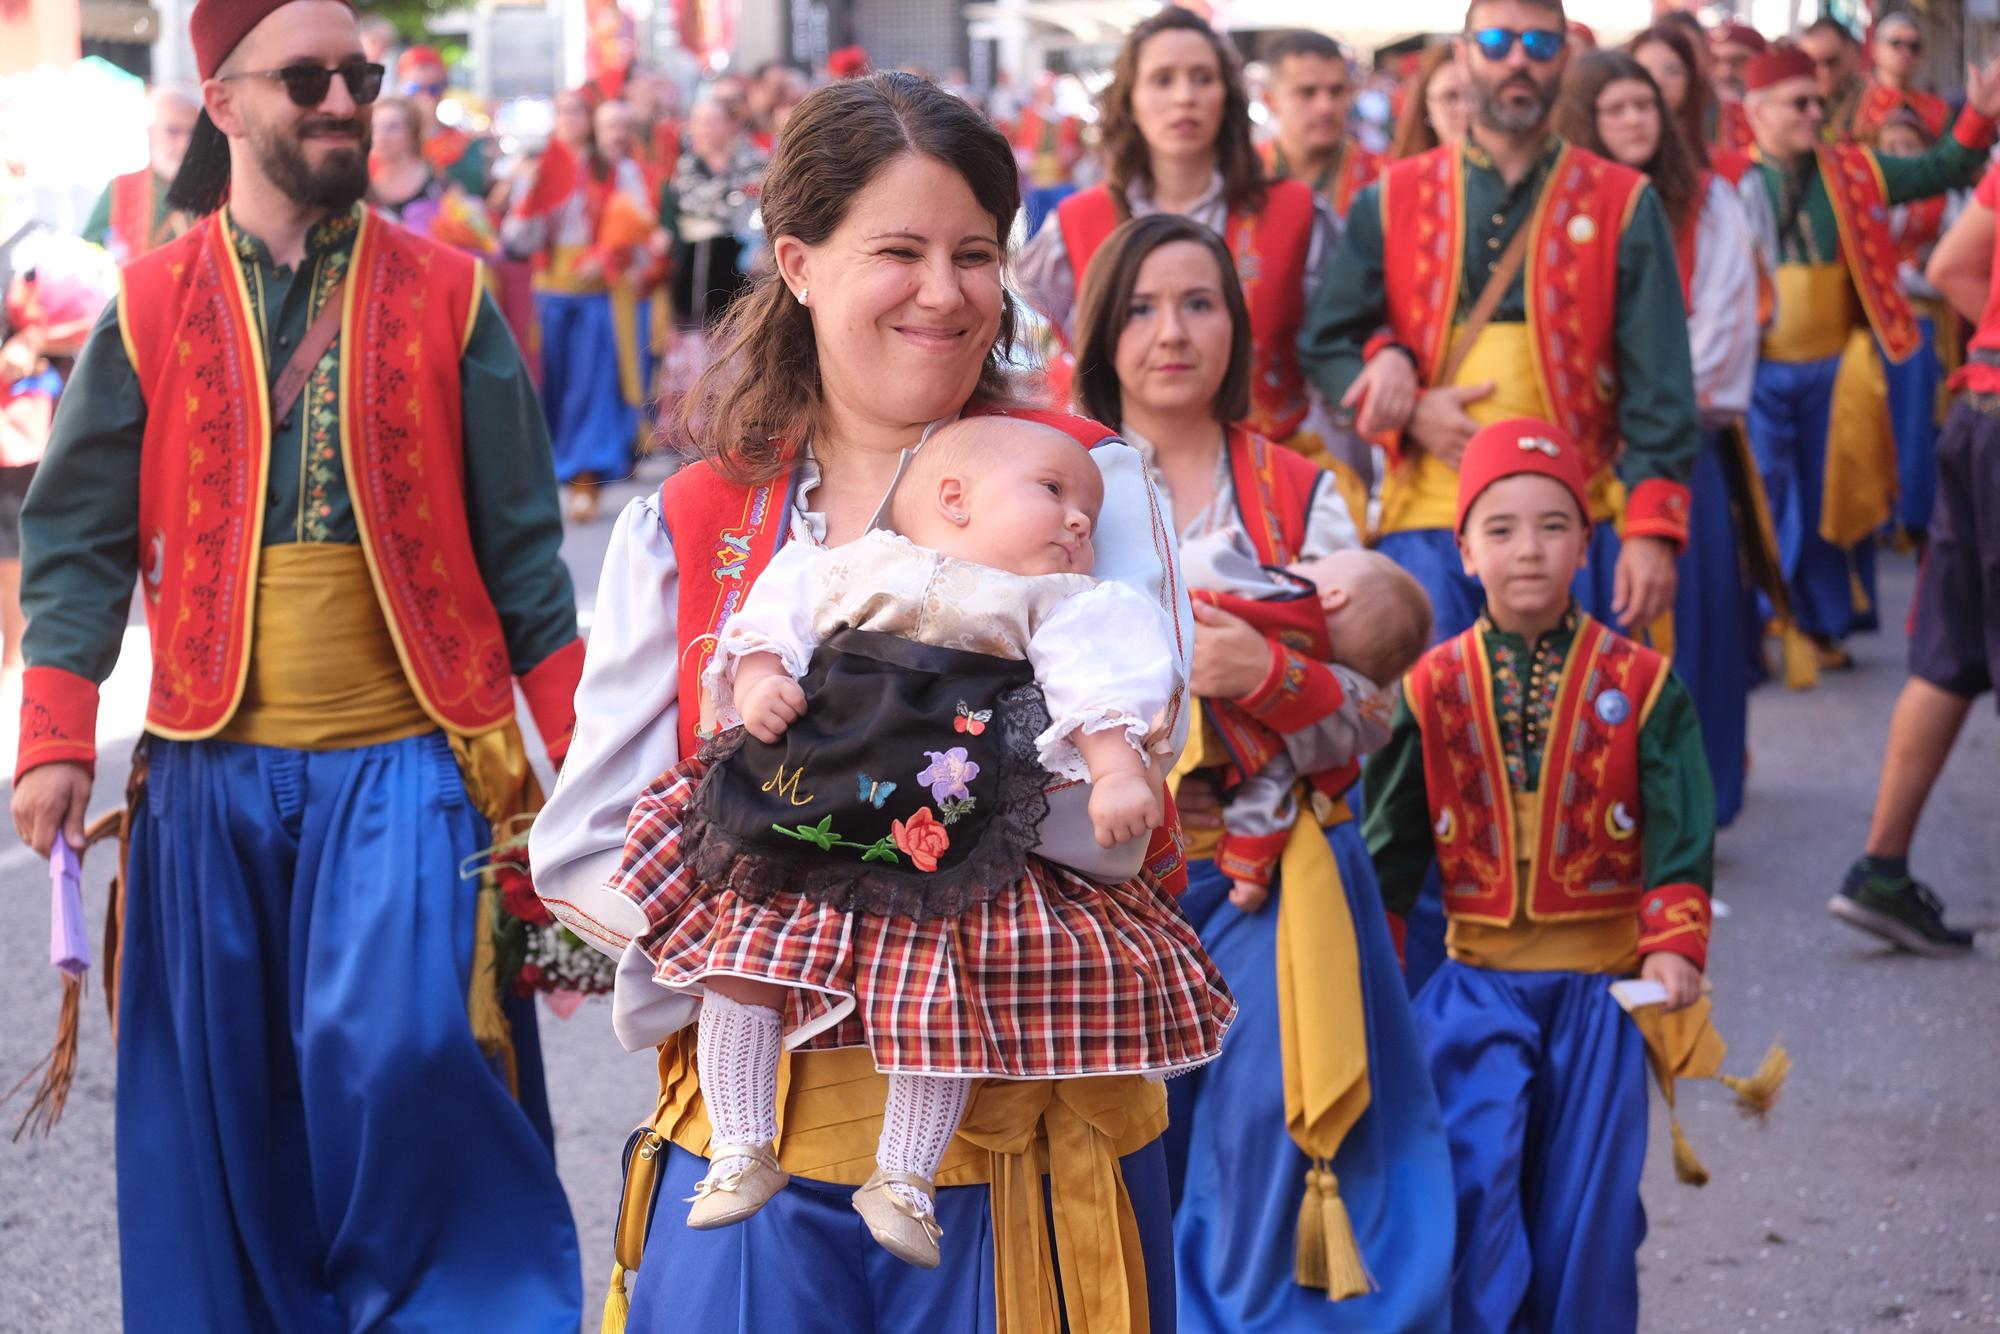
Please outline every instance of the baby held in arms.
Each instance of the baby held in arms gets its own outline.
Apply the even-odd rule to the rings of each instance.
[[[934,1182],[977,1080],[1172,1075],[1214,1058],[1235,1006],[1185,918],[1149,876],[1103,884],[1046,858],[1039,841],[1052,790],[1086,779],[1092,830],[1103,847],[1143,838],[1163,820],[1163,772],[1152,751],[1183,687],[1170,612],[1131,584],[1091,577],[1103,480],[1087,449],[1059,430],[1028,420],[982,415],[939,429],[905,466],[883,527],[831,550],[797,537],[780,549],[721,632],[704,681],[723,733],[653,785],[634,810],[616,888],[639,902],[653,926],[642,942],[660,986],[700,997],[695,1059],[713,1128],[709,1170],[692,1201],[690,1227],[717,1228],[752,1216],[786,1185],[775,1119],[778,1051],[866,1047],[889,1086],[875,1171],[852,1199],[876,1240],[901,1259],[927,1268],[940,1262]]]

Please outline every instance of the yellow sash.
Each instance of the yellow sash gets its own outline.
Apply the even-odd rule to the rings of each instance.
[[[1846,332],[1833,390],[1819,531],[1824,539],[1842,549],[1851,548],[1890,520],[1899,485],[1894,433],[1889,413],[1886,375],[1875,337],[1864,323]]]
[[[1764,360],[1789,363],[1817,361],[1840,354],[1853,328],[1867,327],[1847,269],[1844,263],[1820,264],[1780,264],[1775,276],[1777,306],[1774,321],[1763,337],[1760,354]]]
[[[1775,1041],[1753,1075],[1741,1078],[1721,1074],[1727,1046],[1713,1027],[1710,999],[1704,995],[1682,1010],[1667,1014],[1659,1005],[1645,1006],[1629,1012],[1646,1045],[1649,1062],[1669,1112],[1675,1169],[1679,1180],[1692,1185],[1706,1184],[1709,1175],[1692,1150],[1677,1120],[1675,1081],[1682,1079],[1717,1079],[1736,1094],[1737,1109],[1745,1116],[1761,1122],[1772,1107],[1790,1070],[1790,1055]]]
[[[532,284],[535,290],[561,294],[580,295],[606,292],[608,284],[603,276],[583,276],[576,271],[578,263],[592,252],[588,246],[558,244],[549,247],[549,263],[533,275]]]

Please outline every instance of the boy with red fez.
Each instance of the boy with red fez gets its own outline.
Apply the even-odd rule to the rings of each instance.
[[[149,97],[148,166],[114,178],[99,198],[80,235],[86,240],[105,247],[119,264],[124,264],[186,231],[190,218],[168,204],[168,193],[185,154],[201,107],[198,98],[179,88],[157,87]]]
[[[1308,182],[1339,219],[1344,219],[1356,193],[1379,175],[1383,159],[1346,135],[1346,124],[1354,92],[1351,67],[1339,43],[1318,31],[1298,30],[1279,33],[1263,52],[1271,74],[1266,96],[1277,133],[1259,149],[1271,179],[1297,178]]]
[[[1452,1326],[1460,1331],[1637,1329],[1636,1251],[1645,1231],[1638,1194],[1647,1134],[1644,1054],[1649,1044],[1606,985],[1633,972],[1663,988],[1669,1014],[1699,999],[1709,937],[1714,798],[1691,698],[1660,655],[1615,633],[1578,608],[1567,589],[1586,559],[1590,501],[1582,453],[1563,430],[1547,422],[1519,418],[1483,427],[1468,443],[1459,477],[1456,538],[1466,573],[1481,580],[1487,602],[1477,624],[1433,648],[1406,677],[1387,745],[1372,761],[1364,830],[1390,909],[1407,912],[1434,857],[1443,871],[1450,957],[1413,1001],[1418,1029],[1438,1090],[1453,1158],[1459,1217]]]
[[[1996,135],[1994,117],[2000,114],[2000,61],[1968,73],[1966,107],[1948,134],[1919,158],[1886,157],[1863,147],[1821,143],[1826,108],[1813,58],[1799,48],[1779,47],[1749,63],[1746,104],[1757,139],[1757,169],[1741,180],[1766,271],[1776,275],[1776,309],[1764,335],[1747,425],[1764,478],[1797,620],[1833,664],[1847,661],[1838,641],[1873,622],[1873,530],[1888,518],[1895,450],[1876,424],[1885,419],[1877,356],[1892,366],[1905,362],[1921,347],[1921,330],[1898,280],[1899,256],[1890,231],[1890,208],[1973,184]]]
[[[117,658],[135,583],[150,627],[152,683],[136,775],[116,967],[118,1200],[127,1329],[467,1328],[575,1331],[582,1307],[574,1229],[554,1163],[531,1004],[497,1005],[489,962],[491,895],[459,868],[540,803],[513,707],[518,682],[553,762],[567,750],[582,659],[545,434],[531,383],[474,261],[364,211],[370,112],[383,72],[363,59],[353,10],[342,0],[199,0],[189,21],[205,105],[173,201],[201,218],[185,236],[132,263],[82,352],[24,514],[27,668],[12,810],[18,831],[40,855],[60,836],[80,848],[93,779],[99,686]]]

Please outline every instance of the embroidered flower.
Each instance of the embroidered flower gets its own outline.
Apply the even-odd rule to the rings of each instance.
[[[931,765],[918,774],[917,781],[929,787],[934,800],[941,803],[952,800],[963,800],[969,796],[968,784],[978,778],[980,771],[980,765],[969,758],[967,750],[962,747],[953,747],[944,752],[925,751]]]
[[[892,821],[892,837],[896,846],[908,856],[919,870],[930,872],[937,870],[938,860],[950,847],[949,833],[929,807],[922,807],[907,821]]]

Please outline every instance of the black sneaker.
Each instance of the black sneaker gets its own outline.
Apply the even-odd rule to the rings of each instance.
[[[1953,957],[1973,950],[1974,933],[1945,925],[1941,903],[1929,887],[1907,875],[1897,878],[1886,877],[1868,866],[1865,859],[1852,866],[1840,891],[1826,905],[1830,914],[1901,949],[1930,957]]]

